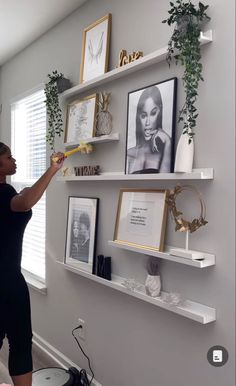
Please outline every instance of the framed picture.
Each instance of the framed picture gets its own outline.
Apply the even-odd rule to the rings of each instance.
[[[164,245],[164,241],[167,213],[167,207],[166,202],[167,190],[145,190],[121,189],[120,192],[117,212],[114,236],[114,241],[123,244],[131,245],[142,248],[149,248],[150,250],[163,251]]]
[[[64,263],[73,267],[92,273],[95,271],[94,262],[96,246],[96,235],[98,211],[98,198],[69,197],[67,221],[65,256]]]
[[[173,172],[174,164],[175,121],[176,119],[176,100],[177,78],[173,78],[168,80],[148,86],[144,88],[129,92],[128,97],[127,120],[127,133],[125,170],[126,174],[168,173]]]
[[[67,143],[74,142],[85,139],[95,136],[95,131],[97,108],[98,96],[97,94],[93,94],[82,99],[74,101],[67,106],[67,112],[65,134],[65,138],[64,142]]]
[[[92,24],[85,29],[83,33],[82,54],[81,58],[80,81],[82,83],[103,74],[108,71],[109,49],[110,42],[111,24],[112,15],[108,14],[103,17]]]

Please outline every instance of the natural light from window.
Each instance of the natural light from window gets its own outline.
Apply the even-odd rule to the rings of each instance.
[[[46,167],[46,107],[44,102],[45,98],[44,91],[41,89],[23,98],[19,99],[11,105],[11,147],[13,156],[16,160],[17,166],[17,171],[11,180],[14,187],[19,192],[26,187],[32,186],[44,172]],[[22,268],[44,281],[45,279],[45,238],[46,206],[45,193],[40,201],[33,207],[33,215],[26,228],[23,245],[22,262]]]

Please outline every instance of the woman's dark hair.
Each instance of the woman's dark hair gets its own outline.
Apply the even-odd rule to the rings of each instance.
[[[0,144],[0,156],[6,153],[9,149],[9,147],[3,143],[1,141]]]
[[[79,223],[81,223],[85,225],[86,225],[87,229],[91,228],[90,227],[90,220],[89,216],[86,212],[82,212],[80,215],[79,219]]]
[[[136,118],[136,146],[141,145],[143,144],[144,138],[144,137],[141,126],[140,116],[143,110],[145,102],[149,97],[153,99],[154,104],[158,106],[160,108],[160,112],[157,118],[157,128],[162,128],[162,123],[163,107],[161,94],[159,88],[156,86],[152,86],[147,88],[142,92],[142,93],[139,99],[137,107]]]

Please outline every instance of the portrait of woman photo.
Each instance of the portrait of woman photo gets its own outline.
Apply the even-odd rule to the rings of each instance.
[[[74,220],[72,224],[72,230],[71,234],[72,238],[71,243],[71,249],[70,254],[71,258],[73,258],[83,262],[88,263],[89,257],[90,232],[90,218],[87,212],[81,212],[78,218],[78,220]]]
[[[141,89],[129,93],[128,98],[127,140],[126,159],[126,174],[165,173],[173,172],[175,128],[176,98],[176,92],[177,78],[172,79]]]

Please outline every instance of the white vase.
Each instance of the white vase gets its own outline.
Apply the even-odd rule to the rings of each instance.
[[[188,172],[188,173],[192,172],[193,161],[194,151],[194,142],[192,138],[190,145],[189,142],[189,136],[186,134],[181,134],[177,147],[176,151],[175,162],[174,172]]]
[[[157,276],[149,275],[148,273],[145,283],[145,287],[146,293],[150,296],[154,297],[158,297],[160,295],[161,287],[161,280],[159,275]]]

